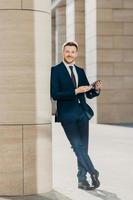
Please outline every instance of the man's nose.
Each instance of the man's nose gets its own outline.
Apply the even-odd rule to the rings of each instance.
[[[67,54],[71,57],[72,57],[72,54],[71,53]]]

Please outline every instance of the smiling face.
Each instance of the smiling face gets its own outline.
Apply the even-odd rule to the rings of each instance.
[[[74,46],[65,46],[63,49],[63,57],[64,61],[68,64],[74,64],[78,54],[78,51],[76,47]]]

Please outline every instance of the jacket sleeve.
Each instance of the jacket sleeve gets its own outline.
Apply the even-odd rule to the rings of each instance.
[[[87,98],[91,99],[95,97],[100,95],[100,90],[98,91],[94,89],[91,89],[91,90],[85,93]],[[88,80],[84,71],[83,69],[83,74],[84,84],[89,86],[90,84]]]
[[[76,91],[72,88],[71,87],[69,91],[62,91],[61,88],[59,77],[58,69],[57,71],[54,66],[53,68],[52,66],[51,71],[51,96],[53,99],[54,100],[71,100],[75,98],[76,97],[75,92]]]

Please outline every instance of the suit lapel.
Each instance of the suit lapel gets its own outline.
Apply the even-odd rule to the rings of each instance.
[[[74,87],[72,80],[68,71],[66,68],[66,67],[62,61],[60,64],[62,68],[62,72],[63,78],[66,78],[69,83]],[[82,84],[82,78],[81,80],[82,75],[80,70],[75,64],[75,67],[77,72],[78,78],[78,86],[81,86]]]
[[[68,83],[69,83],[74,87],[72,80],[68,71],[66,67],[63,62],[59,63],[61,64],[62,70],[62,76],[65,80],[66,78]]]
[[[77,72],[78,78],[78,86],[82,85],[81,84],[81,78],[80,80],[81,76],[80,71],[76,65],[75,66]]]

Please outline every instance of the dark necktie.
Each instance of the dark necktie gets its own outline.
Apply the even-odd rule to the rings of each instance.
[[[71,78],[75,88],[76,88],[76,80],[73,70],[73,66],[69,66],[71,71]]]

